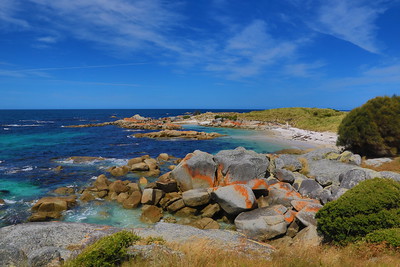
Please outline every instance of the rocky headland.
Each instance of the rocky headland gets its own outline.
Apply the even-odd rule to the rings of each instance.
[[[315,214],[327,203],[336,199],[362,181],[376,177],[400,181],[400,174],[392,172],[379,172],[360,167],[362,157],[347,151],[341,152],[336,149],[318,149],[298,155],[284,154],[261,154],[241,148],[233,150],[224,150],[214,155],[197,150],[182,159],[177,159],[162,153],[156,159],[145,156],[131,159],[126,166],[116,166],[108,170],[110,176],[100,175],[91,186],[76,191],[71,188],[58,188],[51,196],[40,199],[32,206],[32,214],[30,221],[36,222],[62,218],[64,212],[88,201],[116,201],[126,209],[141,209],[141,221],[148,223],[164,222],[144,232],[172,238],[169,230],[180,233],[194,227],[201,229],[220,229],[222,224],[227,224],[247,238],[274,244],[281,242],[288,244],[295,242],[309,243],[315,245],[320,243],[321,239],[316,230]],[[36,255],[57,255],[64,259],[74,254],[64,246],[37,242],[34,248],[29,248],[13,234],[40,241],[48,226],[58,230],[58,243],[71,244],[67,233],[81,228],[96,229],[112,230],[115,228],[77,224],[58,223],[38,224],[31,223],[0,228],[0,242],[13,241],[0,250],[2,259],[15,255],[23,255],[19,258],[31,261],[37,260]],[[138,181],[121,180],[116,177],[124,177],[128,172],[151,173],[158,179],[142,178]],[[158,177],[160,164],[170,164],[171,171]],[[167,232],[157,231],[160,227]]]
[[[137,138],[144,138],[142,137],[151,138],[182,138],[196,140],[208,140],[224,136],[224,135],[217,133],[210,133],[194,131],[188,131],[168,130],[164,130],[162,131],[156,132],[142,133],[134,134],[133,136]]]

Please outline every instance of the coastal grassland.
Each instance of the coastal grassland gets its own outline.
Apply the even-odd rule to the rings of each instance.
[[[307,130],[318,131],[324,131],[337,132],[341,122],[347,113],[331,109],[309,108],[299,108],[282,108],[259,111],[254,111],[247,113],[238,113],[238,119],[245,120],[253,120],[284,124],[288,123],[291,126]]]
[[[336,267],[351,266],[355,267],[374,266],[399,266],[400,251],[388,248],[383,244],[370,244],[361,242],[343,247],[326,245],[314,247],[308,247],[300,244],[288,245],[284,245],[278,248],[270,255],[260,251],[228,251],[205,240],[198,240],[190,243],[176,244],[166,244],[171,248],[182,253],[181,255],[162,252],[162,250],[153,252],[154,257],[150,259],[136,258],[122,264],[123,267],[150,266],[154,266],[185,267],[189,266],[198,267],[212,267],[216,266],[220,267],[253,266],[290,267],[292,266],[305,267],[323,266]]]
[[[373,170],[381,172],[382,171],[390,171],[400,173],[400,157],[397,157],[392,160],[394,161],[387,162],[382,164],[378,166],[374,166],[368,165],[363,161],[361,165],[361,167],[366,168],[373,169]]]

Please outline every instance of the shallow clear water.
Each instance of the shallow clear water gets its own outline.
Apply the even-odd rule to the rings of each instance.
[[[136,139],[130,135],[147,131],[122,129],[113,126],[86,128],[66,128],[62,126],[91,123],[96,123],[115,120],[110,116],[115,116],[119,118],[130,117],[136,114],[155,118],[180,115],[194,110],[0,110],[0,198],[6,200],[6,205],[0,205],[0,226],[24,222],[30,215],[30,209],[32,202],[46,195],[51,191],[62,186],[72,186],[78,188],[93,182],[92,178],[104,173],[107,167],[126,164],[128,159],[146,154],[156,158],[160,153],[166,153],[178,157],[183,157],[187,154],[197,149],[214,154],[223,149],[233,149],[240,146],[262,153],[268,153],[288,147],[288,145],[266,142],[257,131],[204,127],[193,125],[185,125],[184,128],[209,132],[219,132],[228,136],[211,140],[157,140],[144,138]],[[142,225],[138,219],[140,215],[140,210],[124,210],[117,203],[101,202],[88,203],[65,213],[64,220],[114,225],[119,226]],[[102,157],[107,160],[92,161],[80,164],[73,164],[66,159],[71,156],[87,156]],[[130,174],[125,178],[135,181],[140,177],[134,174]],[[64,167],[61,172],[54,172],[54,168],[60,165]],[[168,171],[164,165],[162,172]]]

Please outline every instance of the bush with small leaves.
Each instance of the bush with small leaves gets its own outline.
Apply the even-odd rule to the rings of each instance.
[[[348,191],[335,201],[329,202],[316,214],[318,231],[324,235],[326,241],[331,241],[338,244],[345,244],[349,242],[360,240],[368,234],[376,230],[381,229],[400,227],[400,183],[390,179],[376,178],[364,181]]]
[[[384,229],[376,230],[366,235],[366,241],[370,243],[384,243],[389,247],[400,249],[400,228],[392,228],[388,229]]]
[[[117,265],[126,259],[127,255],[127,248],[131,245],[136,241],[140,240],[140,237],[131,232],[127,231],[122,231],[102,238],[97,241],[93,244],[84,249],[76,258],[66,263],[65,266],[72,267],[78,267],[113,266]]]

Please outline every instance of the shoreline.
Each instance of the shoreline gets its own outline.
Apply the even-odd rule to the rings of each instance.
[[[336,143],[338,136],[336,133],[330,132],[319,132],[288,126],[280,126],[276,125],[272,126],[265,125],[254,127],[248,127],[255,124],[252,122],[248,125],[232,127],[226,127],[215,125],[213,125],[211,121],[188,120],[184,120],[174,123],[184,125],[195,125],[213,128],[224,128],[248,130],[250,131],[259,132],[259,134],[249,137],[249,139],[262,139],[269,142],[274,142],[287,145],[296,146],[304,148],[337,148]]]

